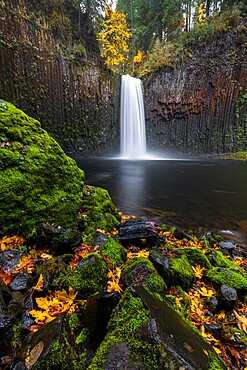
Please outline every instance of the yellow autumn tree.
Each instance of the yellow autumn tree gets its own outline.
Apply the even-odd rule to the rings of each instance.
[[[97,35],[97,40],[99,41],[101,49],[101,55],[104,59],[107,66],[113,70],[117,71],[116,66],[120,65],[123,61],[127,60],[127,55],[129,50],[128,45],[128,40],[130,39],[131,35],[130,29],[128,28],[126,20],[124,14],[112,9],[108,7],[105,13],[105,18],[101,30]]]

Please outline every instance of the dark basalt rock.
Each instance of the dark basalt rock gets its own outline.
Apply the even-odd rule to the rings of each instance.
[[[24,311],[22,315],[22,329],[26,329],[35,323],[35,321],[33,317],[31,316],[29,312],[34,309],[35,305],[35,301],[33,297],[33,289],[32,287],[24,297]]]
[[[204,325],[205,329],[211,333],[216,339],[220,339],[221,336],[222,326],[221,326],[217,324],[210,324],[204,323]]]
[[[128,286],[136,285],[136,284],[144,286],[148,285],[148,280],[152,273],[154,273],[143,263],[141,263],[136,266],[130,271],[125,275],[124,272],[123,272],[125,284]]]
[[[75,247],[82,242],[82,236],[80,232],[76,230],[69,229],[65,229],[60,226],[55,226],[44,223],[38,225],[36,232],[32,236],[32,244],[36,244],[39,245],[39,248],[48,247],[51,252],[55,255],[61,255],[65,253],[70,253],[73,247]]]
[[[87,300],[86,313],[84,319],[85,325],[89,328],[93,342],[95,342],[96,345],[99,344],[104,337],[106,332],[107,325],[111,315],[112,311],[117,305],[120,298],[120,294],[116,292],[103,292],[90,297]]]
[[[149,309],[154,321],[153,326],[155,329],[153,335],[153,339],[161,343],[165,350],[176,364],[176,369],[181,367],[187,370],[198,369],[206,370],[210,367],[208,355],[206,353],[212,353],[216,354],[211,346],[207,343],[194,331],[189,327],[177,313],[165,303],[153,297],[143,286],[136,286],[131,288],[142,300],[147,307]],[[224,363],[220,363],[223,369],[225,369]]]
[[[5,272],[7,270],[10,271],[10,272],[16,269],[21,259],[24,255],[25,253],[21,251],[18,249],[12,249],[10,250],[6,250],[2,252],[0,252],[0,267],[4,269]]]
[[[228,301],[231,302],[235,302],[237,299],[238,298],[236,289],[235,289],[231,287],[226,285],[222,285],[220,289],[221,291],[222,296]]]
[[[15,292],[11,293],[9,289],[2,279],[1,277],[0,279],[0,331],[13,321],[13,319],[21,313],[23,309],[23,297],[21,293],[17,292]]]
[[[33,278],[27,273],[23,272],[19,272],[21,273],[18,273],[10,284],[9,286],[12,290],[17,291],[24,291],[31,287],[33,282]]]
[[[133,239],[152,238],[156,238],[158,234],[161,229],[158,225],[156,225],[154,221],[149,221],[141,220],[131,219],[127,221],[126,221],[118,226],[118,230],[119,232],[117,238],[121,241],[131,240]]]
[[[227,251],[234,249],[234,247],[235,247],[233,243],[229,241],[227,241],[223,240],[225,241],[221,241],[220,240],[219,245],[222,249],[229,250]]]
[[[101,246],[109,240],[109,238],[104,234],[100,232],[95,232],[92,236],[92,245],[95,246]]]

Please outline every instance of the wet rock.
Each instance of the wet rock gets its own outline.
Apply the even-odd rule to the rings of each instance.
[[[165,301],[163,302],[155,298],[144,288],[140,286],[137,286],[131,289],[139,296],[150,311],[151,314],[156,323],[156,334],[153,338],[159,338],[163,348],[172,359],[175,366],[174,368],[179,368],[179,366],[189,370],[196,369],[208,369],[210,366],[209,356],[204,352],[213,353],[217,357],[212,347],[207,343],[194,331],[183,321],[182,317],[175,312],[172,308],[167,305]],[[226,368],[220,358],[218,358],[218,365],[222,365],[222,369]]]
[[[93,246],[101,246],[108,241],[109,238],[104,234],[100,232],[96,232],[92,235],[91,240],[91,242]]]
[[[18,249],[12,249],[10,250],[6,250],[2,252],[0,252],[0,267],[4,269],[4,271],[10,271],[10,272],[16,269],[21,259],[21,258],[26,254]]]
[[[240,272],[230,268],[225,268],[215,267],[211,269],[209,269],[206,273],[206,277],[214,283],[220,285],[226,285],[232,288],[245,292],[247,289],[247,278],[240,273]]]
[[[84,319],[85,325],[89,328],[91,335],[93,341],[96,342],[96,345],[99,344],[106,334],[106,330],[109,319],[113,309],[117,306],[120,298],[120,294],[116,292],[103,292],[92,296],[87,299],[86,312]]]
[[[102,291],[106,285],[108,279],[107,277],[108,265],[100,254],[96,253],[89,253],[73,270],[69,265],[64,271],[60,273],[59,278],[60,285],[67,289],[70,285],[74,290],[78,291],[78,297],[85,298],[89,296]]]
[[[22,312],[23,308],[23,298],[22,294],[18,292],[14,292],[12,293],[2,279],[1,277],[0,279],[0,331],[5,328]]]
[[[33,282],[33,278],[27,273],[23,272],[21,272],[17,274],[13,280],[9,285],[10,288],[15,291],[21,291],[26,290],[31,287]]]
[[[221,326],[217,324],[210,324],[204,323],[204,326],[206,330],[212,334],[215,338],[219,340],[221,338],[222,326]]]
[[[219,244],[219,246],[223,249],[230,251],[235,247],[233,243],[229,241],[223,240],[225,241],[220,241]]]
[[[130,354],[130,350],[127,343],[115,343],[110,346],[110,347],[106,357],[106,362],[104,366],[104,370],[113,370],[120,369],[133,370],[137,370],[137,368],[135,365],[131,364]]]
[[[24,311],[22,315],[22,329],[26,329],[35,323],[33,316],[31,316],[29,312],[35,308],[35,301],[33,297],[33,288],[31,288],[24,297]]]
[[[79,231],[70,229],[66,229],[60,226],[55,226],[44,223],[38,225],[35,233],[31,236],[30,242],[39,246],[39,248],[47,248],[55,255],[61,255],[65,253],[69,253],[72,252],[72,248],[78,245],[82,242],[82,236]]]
[[[157,237],[157,235],[161,229],[160,227],[156,225],[154,221],[150,221],[131,219],[126,221],[118,226],[118,230],[119,232],[117,236],[117,239],[121,241],[133,240],[145,238],[152,238],[152,239]]]
[[[207,343],[194,331],[185,323],[181,317],[164,302],[157,299],[143,286],[132,286],[131,290],[126,289],[108,324],[108,331],[89,367],[88,370],[92,370],[96,368],[101,368],[105,370],[125,369],[129,370],[160,369],[172,369],[197,370],[195,369],[208,370],[210,367],[210,357],[212,353],[215,357],[215,364],[223,369],[225,368],[221,361],[217,356],[212,347]]]
[[[231,302],[235,302],[237,299],[238,298],[236,289],[235,289],[231,287],[226,285],[222,285],[220,289],[222,295],[227,301]]]
[[[141,257],[133,259],[129,259],[122,273],[121,281],[124,281],[127,286],[131,286],[136,285],[146,286],[154,292],[158,292],[160,293],[166,289],[166,285],[162,277],[158,274],[153,265],[148,259]]]
[[[50,352],[55,341],[61,337],[63,327],[65,318],[64,316],[60,316],[51,322],[47,324],[42,328],[33,334],[28,337],[26,341],[22,345],[22,349],[18,352],[16,356],[11,363],[6,369],[12,370],[23,369],[31,369],[34,364],[49,355]]]
[[[167,286],[173,286],[180,285],[184,290],[188,289],[191,285],[194,279],[194,274],[190,264],[185,254],[180,255],[176,250],[167,251],[167,250],[160,248],[154,248],[150,254],[150,259],[153,263],[157,271],[163,278]]]
[[[217,310],[219,304],[219,300],[215,297],[211,297],[206,303],[206,305],[211,313],[212,312],[213,312]]]
[[[58,283],[59,276],[62,271],[64,271],[67,265],[70,261],[72,256],[68,255],[64,255],[66,256],[55,257],[43,262],[36,270],[36,274],[38,275],[42,274],[43,278],[43,289],[46,290],[50,289],[55,285]]]

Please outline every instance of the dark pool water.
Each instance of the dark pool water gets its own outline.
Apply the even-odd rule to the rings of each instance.
[[[75,158],[78,164],[85,172],[85,183],[102,187],[108,190],[116,206],[125,213],[154,219],[158,222],[168,222],[192,230],[197,233],[207,230],[228,230],[236,234],[241,233],[241,238],[246,238],[247,234],[247,163],[236,161],[196,160],[155,160],[133,161],[114,159],[92,158]]]

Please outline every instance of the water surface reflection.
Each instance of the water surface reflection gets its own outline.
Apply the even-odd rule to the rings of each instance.
[[[141,161],[131,161],[111,159],[89,158],[76,158],[78,165],[85,171],[86,183],[102,187],[107,189],[118,208],[125,213],[161,219],[195,231],[201,229],[227,229],[240,231],[246,234],[247,226],[247,162],[189,160]]]

